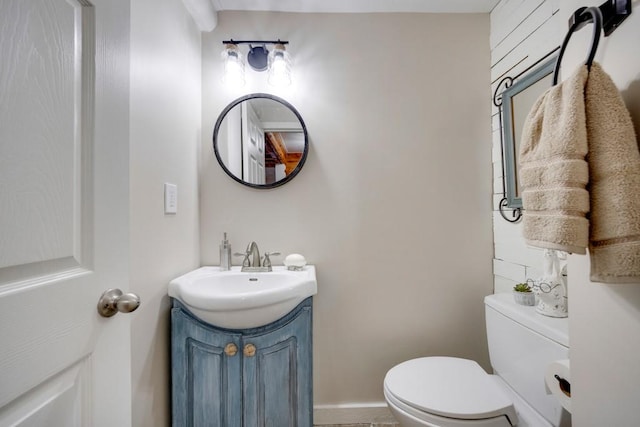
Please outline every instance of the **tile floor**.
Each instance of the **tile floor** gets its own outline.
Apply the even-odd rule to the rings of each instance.
[[[386,405],[381,407],[344,408],[318,409],[314,410],[314,427],[400,427]]]

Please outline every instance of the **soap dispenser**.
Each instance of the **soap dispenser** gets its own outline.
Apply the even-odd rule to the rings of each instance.
[[[224,231],[223,240],[220,245],[220,271],[227,271],[231,269],[231,246],[227,239],[227,233]]]

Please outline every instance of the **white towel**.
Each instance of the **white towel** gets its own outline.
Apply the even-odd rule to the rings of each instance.
[[[585,92],[586,121],[588,138],[589,188],[591,205],[590,222],[589,251],[591,260],[591,280],[596,282],[615,283],[640,282],[640,154],[631,117],[617,88],[612,80],[603,70],[599,64],[594,63],[590,70]]]
[[[523,233],[528,245],[568,252],[585,254],[588,243],[588,232],[589,224],[586,216],[589,210],[589,197],[586,187],[588,180],[588,166],[585,159],[588,151],[584,101],[584,88],[587,78],[587,68],[579,68],[568,80],[549,89],[536,101],[524,123],[520,145],[519,168],[524,211],[523,216]]]
[[[524,207],[523,232],[527,243],[533,246],[583,254],[588,245],[591,262],[591,280],[596,282],[615,283],[640,282],[640,155],[630,115],[614,83],[598,64],[593,63],[590,72],[584,64],[570,78],[546,91],[534,105],[524,124],[520,152],[520,174]]]

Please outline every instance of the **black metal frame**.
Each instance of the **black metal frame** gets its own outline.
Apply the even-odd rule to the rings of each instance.
[[[609,0],[597,7],[584,7],[577,9],[569,19],[569,30],[563,41],[557,61],[555,66],[553,80],[553,85],[557,85],[561,61],[569,41],[573,33],[583,27],[588,23],[593,23],[593,29],[590,52],[584,64],[590,69],[593,62],[599,42],[602,29],[607,37],[631,14],[631,0]]]
[[[253,93],[238,98],[230,103],[220,114],[215,124],[212,137],[215,156],[218,162],[226,174],[242,185],[257,189],[269,189],[278,187],[292,180],[301,170],[306,160],[309,149],[309,142],[307,130],[305,123],[300,114],[293,105],[281,98],[270,94],[262,93]],[[218,132],[224,118],[230,110],[244,101],[257,98],[265,98],[273,100],[282,104],[289,108],[295,115],[299,121],[303,130],[305,142],[305,147],[299,162],[294,170],[282,180],[269,184],[254,184],[243,181],[241,177],[235,176],[225,165],[218,150],[217,141]]]
[[[289,41],[282,41],[279,39],[276,41],[251,40],[241,40],[235,41],[237,40],[229,39],[231,40],[222,41],[223,44],[256,44],[280,44],[284,45],[289,44]]]
[[[602,16],[602,28],[605,34],[605,37],[610,35],[631,13],[631,0],[609,0],[599,6],[598,7]],[[578,24],[574,30],[575,32],[591,21],[591,17],[589,15],[582,13],[588,8],[584,7],[576,10],[569,20],[569,27],[572,27],[576,23]]]
[[[274,45],[279,44],[284,45],[289,44],[289,41],[281,41],[279,38],[277,41],[269,40],[240,40],[238,41],[232,39],[221,42],[225,45],[249,44],[249,52],[247,55],[247,62],[252,69],[259,72],[266,71],[268,68],[268,56],[269,52],[265,45],[272,44]]]

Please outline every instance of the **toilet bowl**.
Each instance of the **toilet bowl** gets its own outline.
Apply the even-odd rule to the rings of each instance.
[[[488,341],[491,363],[497,375],[489,375],[476,361],[452,357],[424,357],[410,360],[396,365],[387,372],[383,386],[384,395],[389,408],[402,427],[553,427],[570,425],[570,416],[553,397],[546,394],[544,383],[544,370],[549,363],[562,357],[568,357],[568,319],[553,319],[535,314],[533,307],[517,306],[512,300],[510,295],[492,295],[485,298]]]
[[[391,369],[387,374],[384,381],[384,393],[391,410],[398,419],[403,418],[411,419],[413,424],[406,421],[401,425],[414,426],[437,426],[441,427],[468,426],[509,427],[517,424],[517,415],[512,401],[507,393],[474,361],[450,357],[425,357],[404,362]]]
[[[426,426],[441,427],[508,427],[516,425],[520,427],[554,427],[510,388],[499,376],[486,374],[475,361],[446,357],[427,357],[404,362],[390,370],[384,380],[384,395],[390,410],[403,427],[422,427]],[[436,386],[429,392],[425,392],[424,387],[429,384],[439,384],[441,380],[446,387]]]

